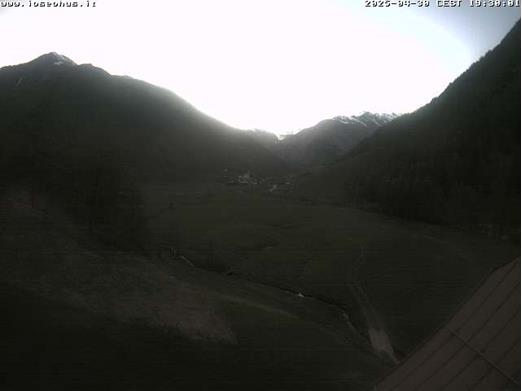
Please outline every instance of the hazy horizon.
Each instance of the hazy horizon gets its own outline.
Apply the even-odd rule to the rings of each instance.
[[[0,58],[0,64],[10,65],[29,61],[45,53],[58,52],[79,63],[91,63],[115,75],[126,75],[169,89],[205,113],[229,125],[243,129],[260,129],[281,135],[295,132],[337,115],[356,115],[366,111],[378,113],[404,113],[413,111],[441,93],[446,86],[501,40],[519,17],[519,9],[488,9],[489,28],[482,28],[485,11],[464,6],[457,10],[443,9],[433,6],[428,9],[373,9],[339,0],[295,2],[255,1],[245,2],[227,0],[217,4],[205,0],[164,2],[157,1],[146,6],[139,2],[98,0],[96,8],[66,9],[61,8],[45,9],[25,8],[2,10],[0,30],[4,36],[14,36],[17,40],[8,40]]]

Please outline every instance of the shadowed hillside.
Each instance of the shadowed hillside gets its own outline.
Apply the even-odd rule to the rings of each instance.
[[[322,121],[312,127],[305,129],[294,135],[290,135],[284,138],[279,144],[277,149],[279,156],[288,161],[305,166],[309,166],[320,165],[330,163],[352,149],[360,142],[364,139],[372,135],[374,131],[397,116],[394,114],[375,114],[366,112],[358,116],[346,117],[336,117],[332,119]]]
[[[81,222],[88,224],[91,231],[112,231],[116,228],[135,226],[137,231],[141,229],[140,210],[141,204],[138,183],[164,181],[172,182],[219,178],[225,169],[232,171],[250,171],[259,175],[275,174],[284,166],[277,158],[249,136],[204,115],[170,92],[131,78],[113,76],[91,65],[77,65],[69,59],[53,52],[28,63],[0,69],[0,136],[2,140],[0,147],[0,193],[16,187],[31,192],[31,206],[53,210],[48,204],[53,203]],[[134,237],[126,242],[132,242],[139,238]]]
[[[217,187],[225,176],[248,171],[257,178],[278,175],[286,166],[248,134],[230,128],[202,114],[171,93],[126,77],[114,77],[91,65],[78,65],[54,52],[29,63],[0,69],[0,178],[0,273],[1,309],[4,315],[0,331],[7,340],[2,365],[2,389],[16,390],[39,389],[187,390],[214,389],[303,389],[303,385],[317,389],[336,390],[342,388],[366,390],[386,365],[361,335],[349,325],[340,308],[315,300],[302,300],[290,292],[200,270],[174,252],[172,236],[162,248],[153,240],[159,233],[149,231],[153,220],[179,208],[173,201],[158,205],[162,211],[152,214],[147,189],[167,182],[176,194],[194,183]],[[175,220],[168,228],[184,230],[183,224]]]
[[[517,234],[520,212],[520,21],[496,48],[488,53],[452,83],[439,97],[410,115],[405,115],[378,130],[375,135],[365,140],[350,153],[322,174],[307,183],[308,190],[316,194],[326,194],[346,201],[405,218],[463,226],[491,234],[500,235]]]
[[[44,153],[62,153],[56,159],[71,156],[86,156],[98,159],[109,153],[114,160],[120,159],[130,172],[135,172],[143,176],[170,180],[189,179],[218,172],[224,168],[237,168],[263,173],[272,173],[281,166],[273,156],[242,133],[206,116],[170,92],[131,78],[112,76],[102,70],[91,65],[76,65],[70,60],[59,60],[64,57],[51,53],[26,64],[2,68],[0,72],[1,103],[2,155],[8,158],[32,158],[43,164],[53,164],[44,159]],[[33,157],[35,150],[40,154]]]
[[[0,68],[0,311],[5,315],[0,331],[8,339],[0,371],[7,390],[109,389],[114,390],[369,390],[386,371],[432,334],[488,272],[520,255],[514,243],[497,239],[518,229],[520,137],[520,23],[500,45],[462,75],[441,96],[414,113],[396,119],[370,114],[324,121],[282,141],[263,131],[241,132],[204,115],[172,93],[131,78],[113,76],[91,65],[79,65],[53,52],[26,64]],[[492,238],[443,226],[397,218],[390,216],[477,228],[496,235]],[[347,202],[372,208],[380,213],[346,207]],[[296,168],[310,170],[296,176]]]

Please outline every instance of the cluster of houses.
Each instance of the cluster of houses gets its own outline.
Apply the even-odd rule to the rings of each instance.
[[[224,170],[225,176],[225,184],[228,186],[262,186],[266,188],[270,193],[288,191],[291,186],[291,182],[290,178],[259,178],[255,176],[249,171],[241,173],[232,173],[228,170]]]

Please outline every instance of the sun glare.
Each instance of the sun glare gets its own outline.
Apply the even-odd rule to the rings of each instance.
[[[0,64],[5,65],[27,61],[45,52],[56,51],[80,63],[92,63],[114,74],[126,74],[170,89],[203,111],[231,125],[242,128],[259,128],[281,133],[293,132],[328,117],[355,114],[364,110],[379,112],[408,112],[426,103],[439,93],[471,63],[472,59],[466,47],[442,28],[409,9],[365,9],[363,2],[332,0],[250,0],[166,0],[148,2],[128,0],[98,0],[95,9],[15,9],[0,13],[0,34],[11,39],[5,41],[0,56]]]

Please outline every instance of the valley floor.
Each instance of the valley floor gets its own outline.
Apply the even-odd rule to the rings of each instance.
[[[136,250],[121,250],[93,238],[93,233],[60,213],[33,209],[22,192],[3,199],[1,243],[2,332],[8,349],[2,364],[6,390],[36,389],[187,390],[233,389],[284,390],[369,390],[392,366],[432,333],[488,271],[516,256],[516,247],[428,225],[410,223],[370,213],[328,205],[312,205],[257,190],[254,186],[229,187],[213,184],[192,184],[183,186],[143,186],[146,245]]]

